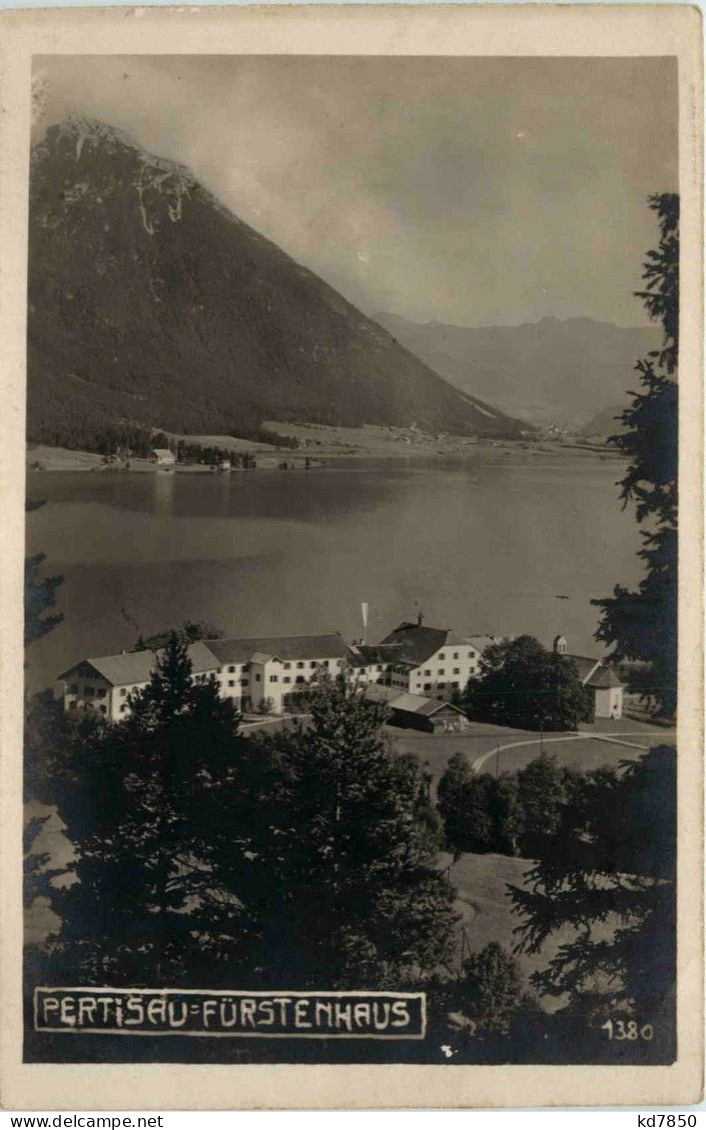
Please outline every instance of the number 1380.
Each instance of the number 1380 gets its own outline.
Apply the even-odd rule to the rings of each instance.
[[[620,1019],[614,1021],[610,1018],[601,1026],[601,1030],[605,1031],[609,1040],[623,1041],[652,1040],[654,1036],[654,1030],[652,1025],[648,1023],[640,1026],[636,1021],[632,1020],[626,1022]]]

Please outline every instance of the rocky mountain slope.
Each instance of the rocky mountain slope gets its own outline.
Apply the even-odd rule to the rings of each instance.
[[[343,425],[412,423],[433,430],[496,435],[515,435],[521,424],[448,383],[320,279],[224,208],[184,167],[147,154],[127,136],[105,124],[73,116],[50,129],[31,157],[28,358],[29,439],[80,446],[75,437],[120,420],[182,432],[223,434],[264,419],[316,421]]]
[[[555,423],[580,429],[599,411],[624,403],[627,391],[635,387],[637,379],[634,368],[636,360],[660,346],[661,336],[658,327],[624,328],[586,318],[560,319],[549,317],[537,322],[514,326],[462,327],[432,322],[421,325],[390,314],[380,314],[377,319],[404,345],[463,391],[488,399],[505,411],[539,424]]]

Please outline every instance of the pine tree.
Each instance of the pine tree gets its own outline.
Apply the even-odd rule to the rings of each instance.
[[[116,726],[89,714],[77,725],[62,772],[58,800],[59,813],[79,856],[70,868],[78,882],[56,895],[62,925],[55,950],[55,963],[66,973],[100,984],[184,984],[207,975],[224,950],[237,954],[239,910],[228,892],[217,891],[205,863],[210,839],[209,796],[235,773],[242,749],[236,733],[238,717],[229,701],[220,698],[215,681],[195,682],[185,644],[173,635],[159,658],[147,688],[130,698],[131,715]],[[220,898],[232,931],[226,940],[211,938],[211,915],[204,921],[202,903]],[[237,829],[233,827],[233,842],[237,845]]]
[[[636,503],[636,520],[642,527],[643,546],[638,555],[645,566],[645,576],[635,591],[616,584],[612,597],[593,601],[603,611],[596,637],[612,648],[610,658],[616,661],[635,661],[647,665],[647,675],[640,674],[640,688],[644,697],[663,713],[671,716],[676,708],[677,665],[678,445],[678,391],[675,377],[678,361],[679,289],[679,197],[673,193],[651,196],[648,203],[659,219],[660,241],[657,249],[648,252],[642,276],[647,285],[636,296],[642,298],[651,319],[661,322],[664,338],[663,347],[637,362],[641,391],[632,394],[632,403],[620,415],[624,430],[610,441],[632,460],[620,485],[623,504]]]
[[[533,974],[532,981],[541,992],[559,997],[565,994],[572,1008],[599,1019],[620,1015],[635,1016],[667,1031],[673,1021],[672,1002],[675,982],[676,756],[673,748],[660,746],[616,771],[608,768],[587,773],[561,805],[554,833],[543,838],[537,862],[525,875],[525,887],[509,887],[514,910],[523,920],[517,930],[519,951],[537,954],[556,934],[564,938],[545,969]]]

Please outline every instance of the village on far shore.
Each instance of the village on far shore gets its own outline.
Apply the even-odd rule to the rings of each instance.
[[[482,452],[485,460],[520,451],[528,456],[547,455],[561,456],[591,453],[600,458],[620,458],[620,452],[606,442],[607,437],[581,437],[564,428],[549,425],[543,428],[535,428],[516,439],[429,432],[414,423],[408,426],[384,425],[365,425],[356,428],[312,423],[265,421],[267,431],[280,435],[284,441],[282,445],[228,435],[191,435],[153,431],[155,446],[148,455],[140,455],[124,447],[105,453],[31,443],[27,445],[27,471],[158,472],[226,472],[234,470],[296,470],[316,466],[319,460],[356,457],[467,456]],[[179,447],[188,449],[188,458],[180,457]]]
[[[362,638],[348,642],[338,633],[315,635],[252,638],[216,638],[191,642],[187,651],[195,681],[217,680],[220,694],[245,715],[279,716],[299,710],[306,701],[306,689],[323,677],[347,672],[353,682],[366,688],[367,699],[388,705],[392,725],[434,733],[464,733],[470,724],[459,702],[469,679],[478,674],[481,658],[488,647],[507,641],[511,637],[461,634],[451,629],[426,626],[421,611],[413,622],[403,622],[375,645]],[[83,658],[58,676],[53,692],[68,715],[86,709],[97,712],[116,723],[130,713],[130,696],[145,688],[157,663],[157,654],[148,648],[106,656]],[[594,718],[617,719],[622,718],[624,684],[613,669],[602,659],[568,654],[566,638],[557,635],[552,649],[574,661],[580,682],[592,692]],[[363,605],[363,620],[367,622],[367,606]]]

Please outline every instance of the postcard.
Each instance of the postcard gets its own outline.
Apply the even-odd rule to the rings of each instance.
[[[3,14],[0,56],[0,313],[3,347],[3,986],[2,1105],[14,1109],[213,1109],[685,1104],[699,1100],[703,1072],[702,619],[701,26],[690,6],[442,6],[18,10]]]

